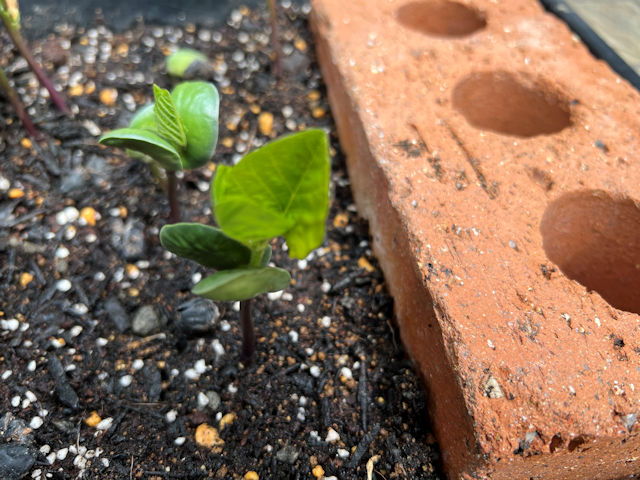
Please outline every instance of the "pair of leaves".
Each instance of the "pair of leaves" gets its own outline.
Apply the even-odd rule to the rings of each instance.
[[[205,82],[184,82],[175,87],[171,93],[154,85],[155,103],[144,107],[134,116],[129,127],[112,131],[102,137],[99,143],[131,150],[152,158],[164,168],[171,171],[196,168],[210,160],[216,147],[218,135],[219,95],[213,84]]]
[[[280,138],[247,155],[235,167],[219,166],[213,183],[212,202],[220,229],[199,224],[184,223],[165,226],[160,233],[161,244],[168,250],[178,255],[219,270],[196,285],[192,292],[214,300],[244,300],[263,293],[285,289],[291,279],[285,270],[267,266],[272,252],[267,241],[281,234],[286,238],[291,256],[302,258],[322,243],[328,206],[328,192],[330,163],[326,134],[320,130],[311,130]]]
[[[252,252],[248,247],[224,234],[220,229],[197,223],[178,223],[162,227],[160,241],[164,248],[178,255],[195,261],[205,266],[220,270],[199,282],[193,289],[194,293],[216,301],[245,300],[263,293],[281,290],[288,286],[290,279],[289,273],[281,269],[267,266],[271,256],[271,247],[267,245],[263,251],[258,265],[251,267]]]

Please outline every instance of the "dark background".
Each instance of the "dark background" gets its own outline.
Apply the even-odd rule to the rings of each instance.
[[[66,23],[79,25],[83,23],[92,24],[96,16],[96,10],[100,10],[105,24],[117,31],[126,29],[142,17],[147,24],[177,24],[192,23],[204,26],[211,26],[224,20],[233,9],[245,5],[250,7],[261,4],[266,9],[266,0],[70,0],[19,0],[23,31],[28,38],[37,38],[51,32],[55,24]],[[306,0],[290,0],[295,4],[303,4]]]

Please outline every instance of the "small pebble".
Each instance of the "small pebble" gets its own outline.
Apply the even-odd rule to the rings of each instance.
[[[127,387],[131,385],[133,378],[131,375],[125,375],[120,378],[119,382],[121,386],[126,388]]]
[[[274,117],[272,113],[268,112],[261,112],[258,118],[258,128],[261,134],[265,136],[271,135],[273,128],[273,123]]]
[[[342,459],[347,459],[349,456],[349,451],[345,449],[341,448],[340,447],[337,451],[337,456]]]
[[[320,376],[321,372],[320,368],[316,365],[312,365],[314,366],[311,366],[309,371],[312,376],[316,378],[317,378]]]
[[[312,472],[314,476],[315,477],[319,479],[323,478],[324,476],[324,470],[320,465],[316,465],[313,469]]]
[[[243,476],[244,480],[259,480],[259,476],[258,476],[257,472],[253,471],[249,471]]]
[[[56,289],[61,292],[65,292],[69,291],[72,287],[72,283],[67,279],[60,279],[56,284]]]
[[[224,441],[219,435],[218,430],[205,423],[198,425],[195,434],[195,440],[198,445],[209,448],[218,450],[224,445]]]
[[[293,331],[289,331],[288,334],[290,339],[293,343],[297,343],[299,338],[299,336],[298,332],[291,330]]]
[[[269,292],[267,293],[267,297],[270,301],[279,300],[283,295],[284,290],[279,290],[281,291]]]
[[[61,211],[56,214],[56,222],[62,226],[77,220],[80,214],[78,210],[74,207],[69,206],[65,208]]]
[[[167,421],[167,422],[172,423],[176,420],[177,416],[177,411],[172,409],[166,413],[165,417]]]
[[[178,446],[180,446],[184,444],[186,440],[186,438],[184,437],[178,437],[174,440],[174,444]]]
[[[56,459],[60,461],[65,460],[69,452],[69,449],[65,447],[61,449],[56,452]]]
[[[108,430],[111,426],[113,422],[113,418],[109,417],[108,417],[99,422],[96,426],[97,431],[98,430]]]
[[[19,327],[19,321],[16,319],[10,319],[8,320],[0,320],[0,327],[4,330],[12,331],[16,331]]]
[[[85,424],[90,427],[97,427],[97,425],[103,420],[100,416],[96,411],[92,411],[90,415],[85,420]]]
[[[328,431],[327,435],[325,439],[325,442],[330,443],[332,443],[340,440],[340,436],[333,428],[329,428]]]
[[[30,428],[34,429],[34,430],[38,429],[42,426],[44,422],[42,418],[38,416],[35,416],[30,422],[29,424]]]
[[[201,392],[199,392],[197,396],[197,401],[199,410],[200,409],[204,409],[209,403],[209,398],[205,393]]]
[[[132,363],[132,369],[137,371],[143,368],[144,366],[144,361],[141,359],[135,359]]]
[[[222,344],[221,343],[218,339],[214,339],[211,344],[212,347],[217,358],[225,354],[225,350]]]

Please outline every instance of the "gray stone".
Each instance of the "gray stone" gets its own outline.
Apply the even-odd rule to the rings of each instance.
[[[276,456],[276,460],[293,465],[297,460],[300,454],[298,450],[291,446],[288,445],[277,451]]]
[[[5,444],[0,446],[0,477],[4,480],[18,480],[24,477],[28,473],[35,463],[35,458],[31,449],[27,446],[16,444]]]
[[[140,220],[128,219],[125,223],[120,219],[113,219],[110,224],[111,228],[111,243],[113,247],[117,249],[124,258],[129,261],[138,259],[144,255],[146,248],[146,243],[144,233],[144,225]]]
[[[207,397],[209,401],[207,405],[206,404],[206,409],[214,413],[218,411],[221,401],[221,399],[218,393],[214,391],[206,391],[205,394]]]
[[[118,331],[122,333],[129,329],[131,325],[130,319],[126,312],[116,297],[111,297],[106,300],[104,305],[104,309],[106,312],[108,317],[113,323]]]
[[[163,328],[166,324],[166,320],[156,312],[153,306],[149,305],[144,305],[135,312],[132,324],[132,331],[137,335],[146,336]]]
[[[70,385],[63,367],[56,354],[50,353],[47,358],[48,372],[54,381],[56,394],[61,403],[73,409],[78,408],[79,403],[79,399],[75,391]]]
[[[23,445],[29,446],[33,444],[32,429],[27,425],[25,421],[14,416],[11,412],[8,412],[1,417],[0,418],[0,439],[9,442],[17,443]]]

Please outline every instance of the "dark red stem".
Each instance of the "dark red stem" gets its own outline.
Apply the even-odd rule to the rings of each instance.
[[[283,53],[280,41],[278,22],[278,7],[277,0],[267,0],[270,18],[271,28],[271,42],[273,50],[275,56],[273,66],[275,76],[279,81],[282,77],[282,63]]]
[[[40,134],[37,130],[30,118],[23,104],[14,88],[11,85],[6,75],[2,69],[0,69],[0,86],[7,96],[17,115],[27,132],[32,138],[37,139],[41,138]]]
[[[167,171],[167,192],[168,200],[170,208],[170,223],[176,223],[180,222],[181,217],[177,191],[178,190],[177,179],[174,171]]]
[[[44,86],[49,92],[51,99],[58,109],[66,114],[71,113],[62,97],[55,89],[52,83],[46,75],[31,53],[23,39],[17,27],[16,27],[9,22],[5,16],[2,16],[3,22],[15,46],[20,53],[26,60],[34,74],[35,74],[42,86]]]
[[[251,299],[240,301],[240,312],[241,330],[243,339],[241,356],[241,360],[247,365],[252,363],[255,351],[256,343],[254,327],[251,314]]]

